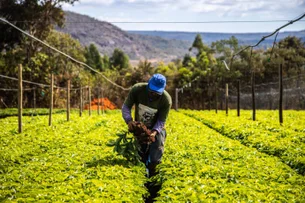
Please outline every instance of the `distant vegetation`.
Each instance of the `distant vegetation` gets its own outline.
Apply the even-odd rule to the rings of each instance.
[[[192,42],[196,35],[200,34],[204,42],[209,45],[216,41],[223,40],[227,40],[232,36],[236,37],[241,45],[252,45],[257,43],[262,37],[271,34],[269,33],[221,33],[201,32],[197,33],[193,32],[188,32],[168,31],[128,31],[128,33],[149,36],[156,36],[161,37],[165,39],[172,39]],[[280,32],[276,40],[281,40],[289,36],[294,36],[303,40],[301,41],[305,41],[305,30],[301,31],[294,31]],[[272,47],[274,38],[270,37],[263,41],[259,46],[261,48],[268,48]]]
[[[235,82],[240,79],[243,88],[251,84],[251,72],[256,71],[255,79],[257,84],[268,82],[278,81],[278,70],[279,64],[283,65],[284,77],[295,78],[291,81],[297,88],[304,87],[304,82],[300,79],[305,73],[305,47],[303,39],[291,35],[278,40],[273,48],[263,49],[254,49],[251,56],[249,49],[244,51],[234,58],[230,71],[226,70],[223,60],[230,64],[231,55],[245,47],[233,36],[227,39],[218,40],[208,44],[200,34],[195,35],[191,43],[187,42],[183,43],[177,40],[167,40],[159,37],[136,35],[131,35],[108,23],[99,21],[73,13],[67,13],[67,22],[75,21],[82,22],[87,19],[95,23],[66,23],[66,27],[62,31],[72,31],[68,34],[56,31],[53,27],[54,23],[60,26],[64,23],[64,13],[59,7],[38,3],[41,1],[33,1],[33,8],[18,1],[12,1],[0,9],[0,15],[13,23],[21,19],[18,12],[8,14],[6,11],[21,8],[33,14],[24,15],[22,20],[27,22],[17,25],[54,47],[89,65],[93,68],[101,72],[111,80],[121,86],[128,87],[138,82],[146,81],[155,73],[163,73],[168,79],[167,89],[174,98],[175,88],[187,86],[193,81],[192,87],[183,93],[183,97],[180,97],[181,107],[188,108],[205,108],[208,101],[216,95],[212,88],[217,85],[222,89],[229,81],[232,85],[231,91],[236,91]],[[102,87],[106,96],[113,102],[120,107],[124,100],[127,92],[117,88],[92,71],[77,64],[37,42],[21,35],[19,31],[12,29],[7,25],[0,24],[1,33],[0,44],[1,51],[0,60],[0,74],[16,78],[18,64],[23,64],[24,69],[23,74],[24,79],[45,84],[50,84],[50,73],[55,74],[55,86],[65,87],[70,78],[73,87],[77,87],[90,85],[92,89],[92,98],[97,96],[97,87]],[[17,101],[16,92],[2,92],[0,96],[2,100],[1,105],[6,104],[10,106],[16,106]],[[37,98],[37,107],[48,107],[49,88],[39,88],[36,93],[45,92]],[[54,103],[55,107],[65,107],[65,89],[56,89]],[[31,107],[34,95],[33,91],[28,91],[24,93],[24,107]],[[8,79],[0,79],[0,88],[17,88],[16,82]],[[305,108],[303,94],[297,94],[297,101],[302,101],[291,106],[294,108]],[[142,58],[137,65],[131,65],[129,61],[136,56]],[[75,91],[72,91],[72,105],[77,105],[78,97]],[[46,18],[34,15],[34,9],[41,9]],[[30,23],[37,18],[44,19],[43,25]],[[160,61],[161,56],[167,57],[171,62]],[[24,88],[31,88],[35,85],[25,84]],[[61,2],[75,2],[74,1],[57,1]],[[246,93],[252,91],[247,88]],[[100,50],[106,51],[100,54]]]

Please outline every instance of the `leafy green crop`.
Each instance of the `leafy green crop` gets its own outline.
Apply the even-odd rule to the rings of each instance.
[[[255,149],[244,146],[238,141],[232,140],[221,135],[195,119],[176,112],[171,112],[166,127],[168,134],[165,146],[165,152],[162,163],[158,167],[160,172],[156,179],[163,185],[159,193],[158,202],[301,202],[305,201],[305,179],[277,158],[259,152]]]
[[[228,116],[222,113],[217,114],[204,111],[191,111],[183,110],[182,112],[202,122],[209,127],[230,138],[238,140],[244,145],[256,148],[260,151],[280,158],[285,163],[296,170],[299,174],[305,174],[305,134],[301,130],[305,125],[305,119],[288,121],[287,127],[280,126],[273,116],[266,116],[268,119],[261,119],[257,121],[253,121],[244,117]],[[292,125],[295,121],[299,123],[293,127]]]
[[[137,142],[134,138],[132,134],[127,132],[122,132],[124,133],[119,133],[117,134],[118,138],[116,140],[112,140],[107,143],[107,146],[114,147],[114,152],[116,152],[126,158],[127,160],[136,165],[140,165],[142,162],[141,163],[141,158],[138,153],[139,146],[138,146]]]
[[[239,118],[235,116],[227,116],[222,112],[216,115],[210,112],[184,110],[180,112],[171,111],[166,125],[167,135],[162,163],[158,165],[159,174],[153,178],[162,186],[155,202],[305,202],[305,178],[288,166],[294,166],[299,169],[304,160],[304,145],[303,121],[297,120],[303,117],[302,112],[291,112],[290,116],[294,119],[281,126],[277,124],[272,112],[262,112],[270,119],[263,119],[259,116],[256,122],[251,121],[250,115]],[[143,164],[135,165],[136,149],[132,134],[126,133],[127,127],[122,118],[120,111],[110,111],[103,115],[93,115],[89,117],[86,113],[81,117],[75,112],[71,114],[70,122],[66,122],[66,114],[55,114],[52,127],[48,127],[48,116],[24,117],[23,134],[18,134],[17,117],[8,117],[0,120],[0,202],[140,202],[144,202],[144,197],[148,196],[148,191],[144,185],[148,180],[145,176],[146,171]]]
[[[41,201],[54,202],[74,201],[79,202],[89,201],[104,202],[114,201],[139,202],[143,202],[143,196],[147,196],[148,192],[144,185],[146,181],[144,166],[136,166],[128,162],[121,156],[117,156],[112,149],[106,146],[107,141],[115,138],[117,133],[122,132],[126,127],[119,111],[115,113],[107,114],[99,116],[87,116],[79,117],[78,114],[72,114],[70,123],[66,121],[66,114],[60,114],[54,115],[53,127],[48,127],[48,116],[39,116],[32,118],[28,117],[24,117],[24,133],[17,135],[17,117],[11,117],[0,120],[0,163],[0,201],[10,200],[16,202],[37,202]]]

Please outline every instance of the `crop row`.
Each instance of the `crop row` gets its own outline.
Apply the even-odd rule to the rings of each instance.
[[[256,122],[252,122],[252,125],[257,125],[258,127],[266,129],[273,132],[289,131],[304,132],[305,132],[305,111],[287,110],[286,109],[283,113],[283,121],[284,121],[281,125],[279,122],[279,111],[277,110],[258,110],[256,113]],[[242,110],[241,112],[241,116],[239,116],[245,120],[252,120],[252,111],[248,110]],[[229,116],[231,118],[238,118],[235,112],[230,111]],[[215,113],[211,111],[210,112],[206,111],[205,113],[214,115],[215,117]],[[219,111],[220,115],[225,113],[223,111]]]
[[[263,121],[253,121],[243,117],[227,116],[224,114],[207,113],[203,111],[196,111],[182,110],[181,112],[198,120],[220,133],[228,137],[239,141],[246,146],[253,147],[262,152],[279,157],[283,162],[296,170],[299,174],[305,174],[305,136],[304,132],[292,130],[291,128],[279,127],[275,124],[270,123],[262,125]]]
[[[178,112],[171,111],[166,127],[168,134],[165,146],[165,152],[162,163],[159,166],[159,174],[156,178],[162,185],[157,202],[305,202],[305,179],[277,158],[260,152],[256,149],[247,147],[243,145],[238,141],[230,139],[205,126],[202,122]]]
[[[74,201],[78,202],[85,201],[95,201],[99,202],[120,201],[139,202],[143,201],[143,196],[147,195],[147,189],[143,186],[146,181],[145,174],[145,168],[142,166],[135,166],[129,163],[122,157],[115,154],[112,148],[105,146],[110,139],[116,138],[116,133],[118,133],[126,128],[119,112],[112,113],[101,116],[86,116],[80,117],[76,114],[72,114],[70,122],[65,121],[65,114],[60,114],[54,115],[54,119],[53,126],[47,127],[47,116],[28,117],[24,117],[25,124],[23,134],[17,134],[16,117],[11,117],[0,120],[0,158],[0,201],[11,200],[14,202],[35,202],[40,201],[55,202]]]
[[[46,116],[24,117],[25,124],[23,134],[17,134],[17,121],[16,117],[0,119],[0,181],[0,201],[11,200],[15,202],[62,202],[66,201],[85,202],[143,202],[143,196],[148,196],[147,189],[143,186],[147,180],[144,166],[135,166],[121,156],[114,153],[112,147],[106,147],[107,142],[117,138],[116,134],[126,130],[120,111],[109,111],[108,114],[79,117],[76,113],[71,115],[71,121],[67,122],[65,113],[54,115],[53,126],[48,127],[48,120]],[[305,179],[277,158],[245,146],[238,141],[227,138],[203,124],[203,120],[184,115],[189,113],[198,114],[194,111],[186,111],[182,113],[171,111],[166,125],[167,133],[167,139],[165,145],[165,152],[162,162],[158,167],[160,173],[154,178],[162,185],[156,202],[291,202],[305,202]]]

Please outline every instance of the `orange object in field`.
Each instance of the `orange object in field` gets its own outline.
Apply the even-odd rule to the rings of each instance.
[[[97,110],[98,108],[98,101],[100,101],[100,109],[102,109],[102,104],[105,110],[112,110],[117,108],[115,104],[114,104],[107,98],[100,98],[99,100],[96,98],[91,101],[91,110]],[[88,110],[89,109],[89,105],[88,104],[84,106],[84,109]]]

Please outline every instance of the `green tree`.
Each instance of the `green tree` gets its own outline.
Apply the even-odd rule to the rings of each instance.
[[[190,65],[190,63],[192,63],[191,55],[189,54],[185,54],[184,59],[183,57],[182,65],[185,67],[189,67]]]
[[[101,56],[97,48],[94,44],[90,44],[90,46],[85,48],[85,53],[86,63],[93,68],[99,71],[103,71],[105,70],[102,57]]]
[[[195,48],[198,50],[198,54],[200,54],[200,53],[205,51],[206,52],[207,52],[211,49],[203,43],[202,38],[200,34],[197,34],[194,40],[192,45],[189,50],[191,51],[194,47]]]
[[[16,22],[15,25],[42,40],[43,40],[47,37],[49,32],[52,30],[54,25],[63,26],[64,22],[64,13],[61,7],[64,3],[72,4],[78,0],[1,0],[0,7],[0,16],[11,22]],[[0,50],[13,48],[16,44],[23,45],[27,41],[28,54],[32,56],[38,47],[38,43],[32,40],[29,40],[19,31],[6,24],[0,24],[0,30],[2,30],[0,33]]]
[[[116,48],[113,53],[111,57],[110,58],[110,63],[113,69],[120,71],[129,67],[129,57],[121,50],[117,48]]]
[[[103,59],[104,70],[108,70],[110,67],[110,61],[108,56],[106,55],[105,54],[103,58],[102,61]]]
[[[50,45],[66,53],[76,59],[82,62],[86,61],[85,60],[84,53],[85,53],[84,49],[78,41],[74,39],[68,34],[63,33],[55,31],[52,31],[49,35],[46,40]],[[48,70],[47,71],[47,72],[51,71],[58,75],[65,75],[65,77],[69,77],[70,78],[74,77],[76,73],[80,72],[79,67],[80,69],[79,65],[72,61],[68,59],[64,56],[52,51],[50,52],[48,48],[43,47],[42,49],[48,56],[48,60],[46,61],[47,65],[52,69]]]
[[[278,46],[275,46],[273,50],[271,48],[266,51],[265,54],[264,66],[266,67],[266,71],[265,73],[266,77],[268,77],[272,78],[277,77],[273,72],[277,72],[278,66],[274,66],[274,64],[282,64],[283,66],[283,74],[288,76],[289,77],[292,75],[299,75],[303,73],[304,73],[303,65],[305,64],[305,42],[302,42],[301,38],[298,38],[294,36],[289,36],[278,42]]]

